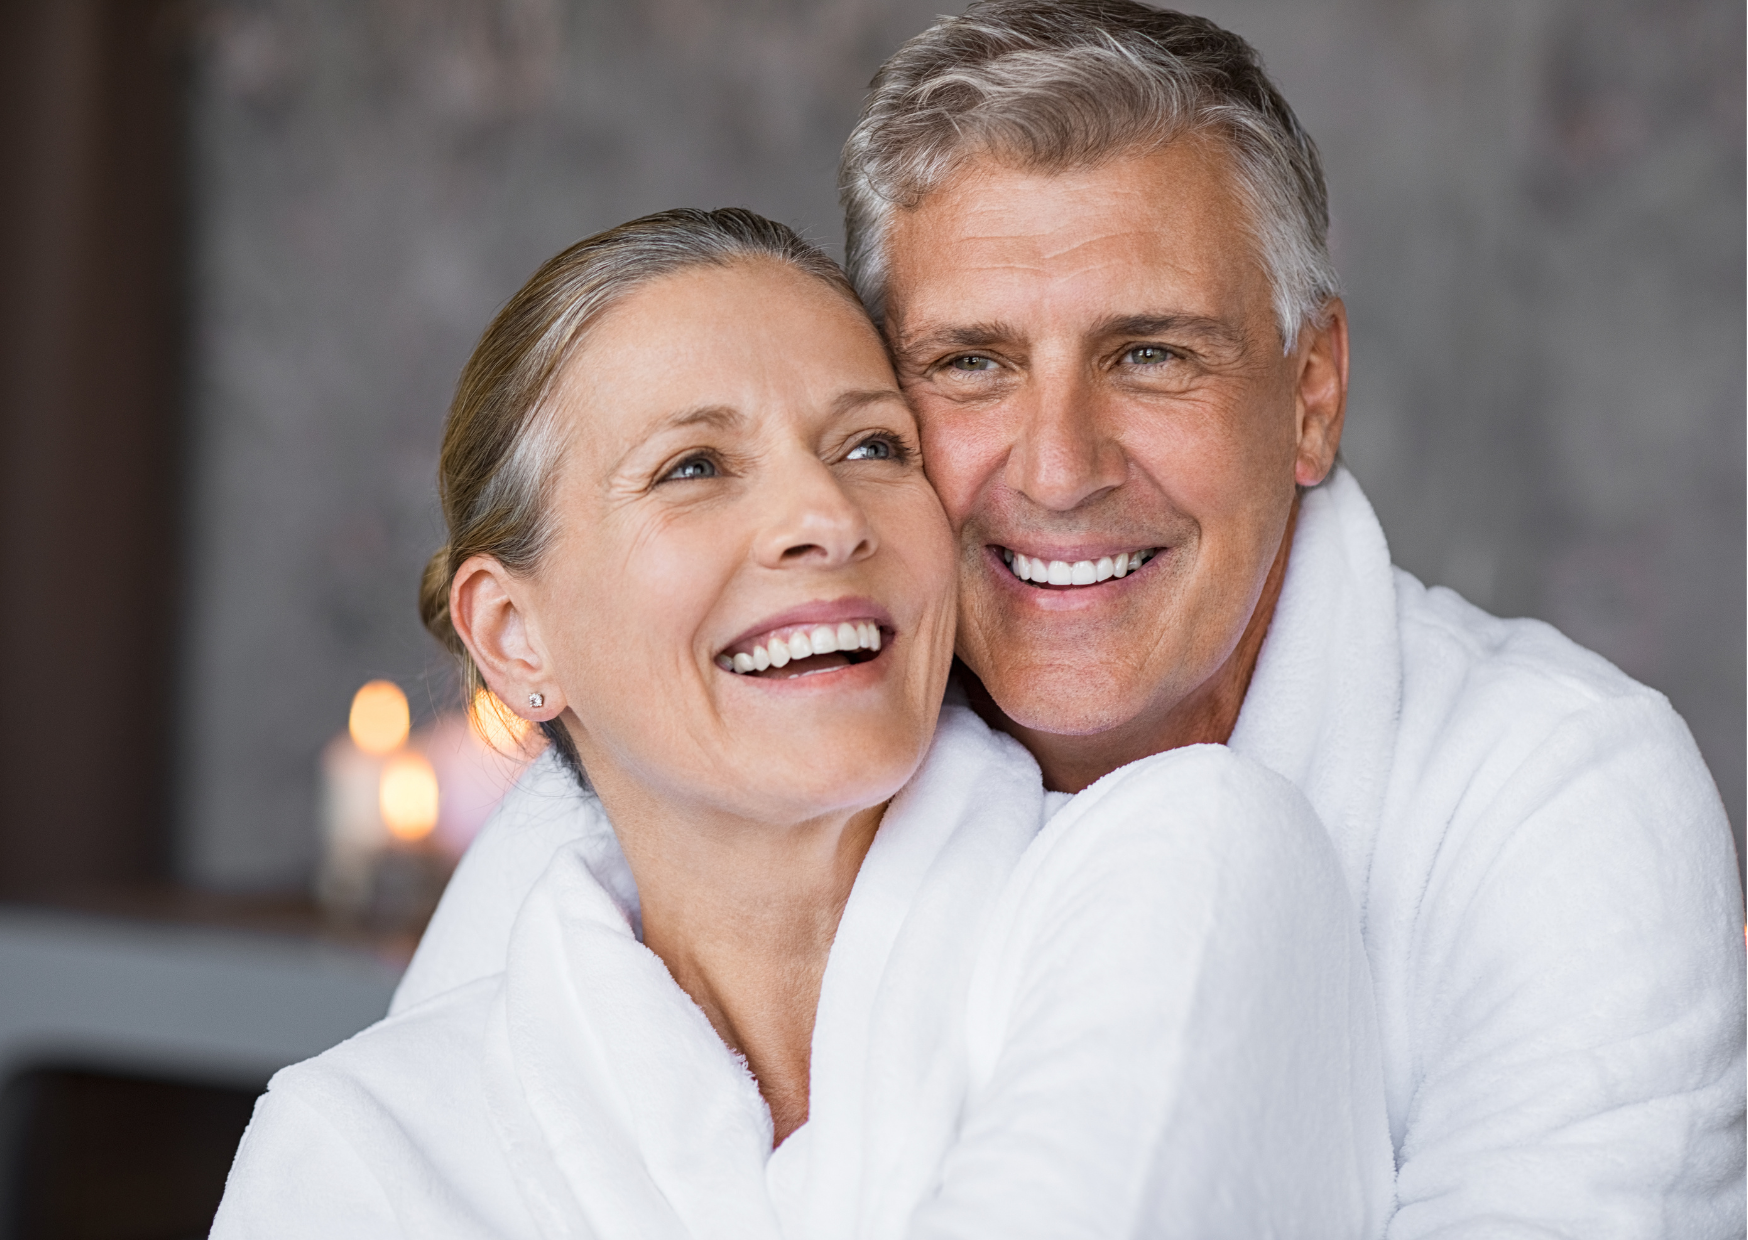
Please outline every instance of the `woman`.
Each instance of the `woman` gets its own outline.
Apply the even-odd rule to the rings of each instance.
[[[836,266],[784,228],[742,211],[676,211],[631,222],[559,254],[502,310],[464,371],[445,436],[440,485],[451,538],[426,575],[426,621],[500,698],[543,726],[553,743],[492,832],[534,837],[539,879],[473,872],[469,890],[501,889],[496,916],[513,922],[500,965],[433,995],[273,1082],[241,1147],[213,1235],[600,1236],[1371,1235],[1382,1225],[1391,1180],[1364,962],[1348,909],[1320,894],[1341,888],[1322,828],[1290,786],[1215,746],[1174,752],[1122,770],[1062,808],[1022,749],[943,698],[952,648],[953,545],[879,339]]]

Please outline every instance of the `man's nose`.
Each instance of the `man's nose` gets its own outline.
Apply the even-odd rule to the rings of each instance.
[[[1006,481],[1009,486],[1043,508],[1067,512],[1124,482],[1128,463],[1120,445],[1105,431],[1095,387],[1082,373],[1035,372],[1021,394],[1015,437],[1007,459]]]
[[[878,543],[865,512],[826,464],[807,454],[773,469],[766,480],[772,506],[772,518],[762,529],[755,546],[755,557],[763,566],[773,568],[799,567],[834,568],[872,555]]]

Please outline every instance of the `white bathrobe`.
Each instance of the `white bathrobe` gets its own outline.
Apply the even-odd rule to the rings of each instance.
[[[1343,469],[1305,496],[1283,592],[1230,745],[1288,778],[1306,794],[1332,838],[1358,909],[1379,1000],[1386,1097],[1399,1174],[1391,1240],[1512,1236],[1738,1238],[1744,1234],[1743,912],[1731,837],[1715,788],[1686,728],[1665,699],[1537,621],[1497,619],[1392,567],[1383,533],[1357,482]],[[502,968],[511,914],[555,846],[549,834],[504,823],[489,826],[458,873],[396,996],[395,1010]]]
[[[751,1077],[637,936],[637,895],[600,808],[547,759],[530,774],[471,865],[489,902],[498,969],[416,1002],[334,1050],[276,1076],[243,1140],[213,1237],[345,1237],[856,1238],[1377,1237],[1390,1213],[1392,1170],[1368,967],[1335,853],[1308,803],[1284,780],[1216,746],[1183,750],[1129,766],[1074,799],[1046,797],[1031,757],[960,707],[949,707],[923,770],[889,807],[847,903],[824,977],[813,1041],[809,1121],[772,1154],[770,1118]],[[476,869],[495,847],[541,871],[530,887],[508,866]]]

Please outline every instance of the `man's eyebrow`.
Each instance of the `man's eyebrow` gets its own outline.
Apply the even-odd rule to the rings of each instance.
[[[1200,315],[1166,313],[1116,316],[1101,323],[1095,333],[1101,336],[1160,337],[1172,336],[1196,338],[1214,344],[1238,347],[1244,343],[1243,334],[1233,326],[1219,319]]]
[[[1202,340],[1211,344],[1238,347],[1244,343],[1243,333],[1230,324],[1209,316],[1168,312],[1121,315],[1105,319],[1095,327],[1093,334],[1099,337],[1124,336],[1172,336]],[[1014,339],[1020,334],[1016,327],[998,321],[940,327],[899,342],[899,348],[906,351],[946,348],[989,348]]]
[[[981,323],[947,326],[925,332],[911,338],[902,338],[898,343],[898,347],[906,351],[921,349],[990,347],[1013,338],[1018,334],[1016,327],[998,322]]]

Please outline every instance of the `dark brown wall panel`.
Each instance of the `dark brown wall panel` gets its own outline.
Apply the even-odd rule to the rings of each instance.
[[[178,377],[181,369],[182,171],[181,41],[173,20],[186,9],[148,0],[7,0],[0,4],[0,518],[0,647],[6,662],[0,721],[0,896],[42,896],[60,888],[159,876],[168,854],[169,729],[177,558]]]

